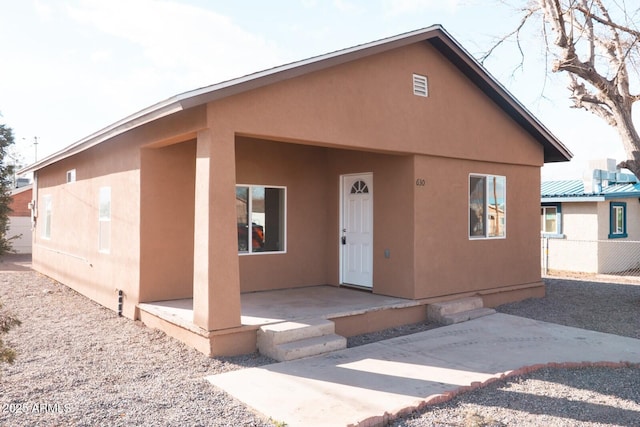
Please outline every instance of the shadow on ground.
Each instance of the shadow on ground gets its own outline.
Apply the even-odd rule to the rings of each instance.
[[[0,257],[0,271],[31,271],[31,261],[32,259],[31,254],[8,254]]]

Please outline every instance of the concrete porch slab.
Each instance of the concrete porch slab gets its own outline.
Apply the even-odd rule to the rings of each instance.
[[[518,369],[552,363],[583,362],[626,362],[640,363],[640,340],[552,324],[499,313],[470,321],[315,357],[226,373],[208,377],[209,381],[265,415],[290,426],[313,426],[384,425],[385,419],[418,407],[426,402],[446,398],[462,388],[486,382]]]
[[[241,294],[241,322],[243,326],[256,326],[287,321],[315,318],[327,319],[337,317],[350,316],[378,310],[411,307],[423,304],[417,301],[377,295],[362,291],[332,286],[315,286],[300,288],[257,292]],[[193,329],[193,299],[180,299],[176,300],[139,303],[140,308],[157,316],[187,329]]]
[[[162,330],[169,335],[199,349],[207,355],[227,355],[249,353],[257,350],[257,331],[261,326],[286,322],[306,322],[310,319],[329,319],[336,323],[335,330],[337,334],[345,337],[410,323],[420,322],[426,319],[426,302],[376,295],[366,292],[330,286],[317,286],[303,288],[246,293],[241,295],[241,326],[215,331],[207,331],[193,323],[193,298],[141,303],[138,304],[140,318],[144,323]]]
[[[377,310],[412,307],[422,304],[418,301],[378,295],[368,292],[332,286],[315,286],[301,288],[245,293],[241,295],[242,325],[261,325],[286,321],[313,318],[321,318],[328,319],[338,317],[351,316]]]

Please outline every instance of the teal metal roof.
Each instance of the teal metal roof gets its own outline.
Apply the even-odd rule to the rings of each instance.
[[[564,180],[560,181],[546,181],[541,183],[541,202],[577,201],[599,201],[613,199],[635,197],[640,197],[640,183],[636,182],[613,183],[600,188],[594,184],[594,192],[585,192],[584,183],[582,180]]]

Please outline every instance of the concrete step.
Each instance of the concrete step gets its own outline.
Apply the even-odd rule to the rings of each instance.
[[[310,319],[295,322],[291,321],[272,324],[262,326],[257,332],[258,348],[261,342],[268,342],[274,345],[325,335],[332,334],[336,331],[334,322],[321,318],[316,319]]]
[[[438,323],[445,325],[449,325],[466,321],[489,315],[497,313],[494,309],[488,308],[478,308],[472,310],[455,313],[442,316]]]
[[[302,321],[292,321],[262,326],[257,332],[257,346],[260,353],[279,361],[291,360],[325,353],[346,348],[346,338],[336,335],[334,322],[324,319],[309,319]]]
[[[437,303],[427,305],[427,315],[429,320],[437,321],[444,316],[453,314],[477,309],[483,307],[483,302],[481,297],[469,297]]]
[[[288,361],[328,353],[334,351],[345,349],[347,345],[347,338],[334,334],[329,334],[276,345],[271,348],[272,352],[264,354],[278,361]]]

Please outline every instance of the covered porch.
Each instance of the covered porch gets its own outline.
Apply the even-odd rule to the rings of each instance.
[[[413,186],[402,185],[413,181],[413,156],[403,154],[378,153],[317,145],[309,141],[298,143],[238,135],[234,132],[219,134],[210,129],[171,140],[171,144],[153,143],[141,149],[140,284],[135,316],[150,326],[160,329],[207,354],[236,354],[256,351],[256,330],[264,325],[300,319],[329,319],[336,324],[336,334],[349,336],[422,320],[426,317],[423,305],[409,300],[414,296],[413,256],[411,252],[413,235],[412,216]],[[371,202],[370,211],[375,213],[375,222],[369,217],[367,233],[376,236],[364,265],[371,274],[370,293],[337,288],[343,283],[360,284],[343,278],[346,263],[340,239],[343,217],[342,176],[365,173],[375,180],[376,202]],[[392,310],[395,316],[382,315],[381,310]]]
[[[299,288],[241,293],[241,326],[217,331],[207,331],[194,324],[193,299],[189,298],[143,303],[138,304],[140,320],[148,326],[162,330],[169,335],[186,343],[209,355],[225,355],[254,352],[257,348],[257,331],[262,326],[294,321],[299,322],[324,319],[334,322],[336,334],[346,337],[380,330],[405,324],[415,323],[426,320],[426,301],[413,300],[379,295],[343,287],[329,286],[311,286]]]

